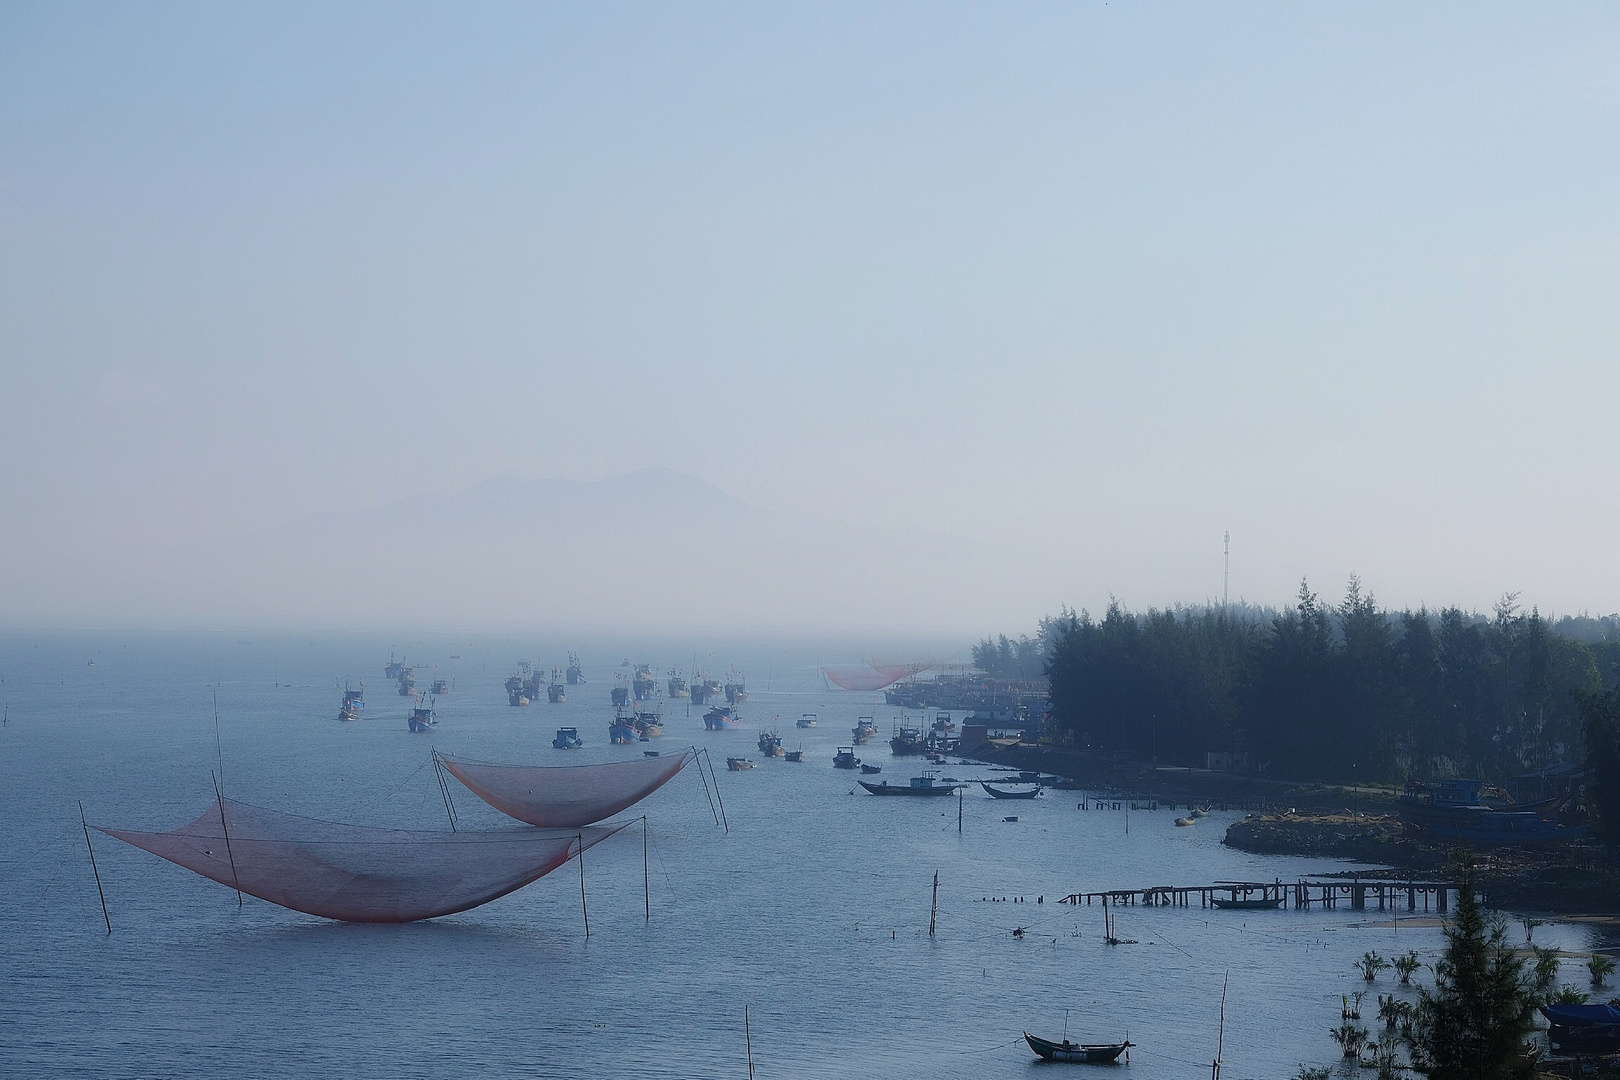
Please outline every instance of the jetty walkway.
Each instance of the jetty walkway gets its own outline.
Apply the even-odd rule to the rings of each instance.
[[[1195,897],[1203,908],[1213,907],[1213,900],[1231,901],[1274,902],[1281,908],[1308,909],[1313,906],[1331,908],[1345,906],[1353,910],[1366,910],[1372,900],[1377,910],[1398,909],[1397,905],[1404,897],[1407,911],[1416,911],[1421,897],[1422,911],[1430,911],[1431,900],[1437,913],[1448,912],[1450,894],[1458,890],[1455,884],[1435,882],[1404,882],[1350,879],[1328,881],[1301,879],[1294,882],[1220,882],[1199,886],[1164,886],[1073,893],[1060,899],[1059,903],[1078,904],[1131,905],[1189,907]]]

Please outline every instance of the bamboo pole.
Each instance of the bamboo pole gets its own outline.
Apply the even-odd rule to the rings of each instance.
[[[109,935],[112,930],[104,894],[88,832],[88,828],[83,809],[82,800],[78,803],[81,815],[81,822],[90,856],[93,872],[97,886],[107,928]]]
[[[580,875],[582,910],[586,939],[590,936],[588,917],[588,909],[586,903],[585,874],[583,860],[584,847],[582,833],[577,836],[577,841],[579,845],[578,856]]]
[[[238,894],[239,908],[244,903],[234,860],[234,856],[229,836],[221,790],[218,777],[210,772],[216,789],[216,797],[221,819],[222,829],[233,876],[233,883]]]

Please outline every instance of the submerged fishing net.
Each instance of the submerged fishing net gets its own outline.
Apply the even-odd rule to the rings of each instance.
[[[589,765],[538,767],[480,763],[440,756],[444,767],[484,801],[511,817],[535,826],[573,828],[603,820],[639,802],[673,778],[697,753],[689,748],[673,756],[647,757],[619,762]]]
[[[353,922],[403,923],[475,908],[533,882],[625,826],[565,829],[513,828],[503,830],[447,832],[382,829],[326,822],[227,800],[219,801],[191,822],[169,832],[143,832],[102,828],[98,830],[223,884],[287,908],[330,919]]]

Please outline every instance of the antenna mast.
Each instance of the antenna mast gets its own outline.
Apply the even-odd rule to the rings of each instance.
[[[1223,612],[1229,603],[1229,572],[1230,550],[1230,533],[1228,529],[1224,535],[1223,595]]]

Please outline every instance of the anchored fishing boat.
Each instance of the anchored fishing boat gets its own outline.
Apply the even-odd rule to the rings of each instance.
[[[849,746],[842,746],[837,748],[833,760],[833,767],[841,769],[853,770],[858,767],[861,763],[854,753],[854,748]]]
[[[802,729],[815,728],[817,725],[817,714],[813,713],[803,713],[796,723],[797,727]]]
[[[738,720],[731,708],[717,705],[704,714],[703,721],[707,730],[735,730],[738,726]]]
[[[868,775],[881,773],[881,766],[863,763],[860,763],[860,771],[864,774]]]
[[[576,655],[568,653],[567,680],[567,685],[580,685],[587,682],[583,676],[580,661]]]
[[[396,661],[391,650],[389,662],[384,667],[385,677],[391,679],[397,679],[400,675],[403,669],[403,658]]]
[[[1050,1061],[1101,1064],[1113,1062],[1135,1044],[1127,1041],[1115,1044],[1081,1044],[1069,1042],[1066,1038],[1060,1043],[1040,1038],[1025,1032],[1023,1036],[1033,1052],[1043,1059]]]
[[[863,716],[858,718],[856,725],[852,730],[853,742],[858,746],[867,744],[877,733],[876,725],[871,716]]]
[[[559,728],[552,744],[554,748],[563,749],[576,749],[583,747],[583,741],[579,736],[576,728],[572,727]]]
[[[359,690],[345,688],[338,718],[341,721],[353,721],[361,718],[361,712],[364,708],[363,693],[363,682]]]
[[[649,664],[641,664],[636,667],[632,680],[632,688],[635,700],[639,702],[649,700],[653,697],[656,691],[656,682]]]
[[[633,715],[627,716],[621,710],[609,725],[609,731],[610,743],[617,745],[628,745],[639,741],[640,735],[635,726]]]
[[[413,708],[408,718],[408,729],[414,733],[425,733],[431,731],[438,725],[431,700],[427,707],[418,706]]]
[[[789,762],[802,763],[804,759],[804,750],[795,750],[785,752],[785,760]]]
[[[762,730],[758,739],[758,746],[761,754],[767,758],[783,757],[786,752],[782,746],[782,739],[767,730]]]
[[[754,768],[753,763],[744,758],[728,757],[727,762],[728,771],[744,771]]]
[[[690,692],[687,682],[676,669],[672,669],[668,672],[667,691],[667,696],[673,699],[690,699]]]
[[[748,696],[743,677],[740,673],[733,669],[728,672],[727,681],[724,687],[724,693],[728,704],[737,705],[746,701]]]
[[[952,781],[943,781],[931,776],[912,777],[907,785],[889,785],[886,780],[876,784],[858,779],[858,784],[872,794],[883,796],[916,796],[925,797],[946,796],[954,792],[960,785]]]

